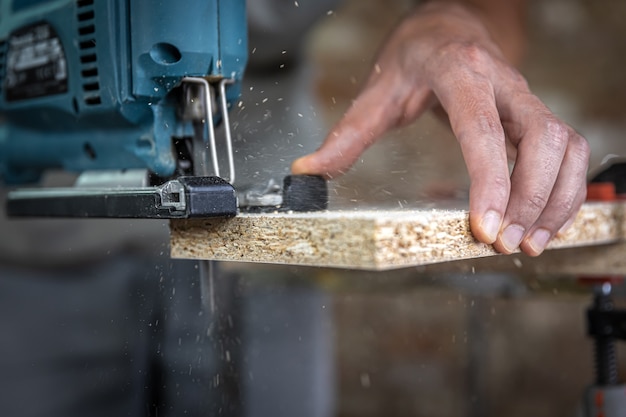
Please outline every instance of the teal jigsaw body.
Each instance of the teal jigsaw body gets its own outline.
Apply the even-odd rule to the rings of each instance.
[[[175,93],[184,77],[228,78],[235,82],[228,84],[226,96],[230,104],[237,100],[247,56],[245,0],[156,1],[152,0],[2,0],[0,7],[0,180],[9,183],[36,182],[48,168],[73,171],[144,168],[161,177],[174,175],[178,158],[173,146],[173,138],[193,135],[193,126],[179,116],[179,100]]]

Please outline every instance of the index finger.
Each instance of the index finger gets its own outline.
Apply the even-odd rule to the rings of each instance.
[[[321,147],[314,153],[298,159],[292,165],[292,173],[297,174],[317,174],[331,178],[344,173],[358,158],[362,153],[385,133],[402,122],[408,112],[413,117],[419,116],[429,105],[430,92],[425,86],[421,85],[411,89],[407,87],[406,83],[399,82],[392,76],[381,76],[366,87],[341,119],[330,131]]]

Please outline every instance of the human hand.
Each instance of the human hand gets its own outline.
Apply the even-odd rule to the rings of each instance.
[[[364,151],[390,129],[412,122],[428,109],[435,107],[447,114],[450,125],[461,147],[471,181],[470,194],[470,227],[477,240],[493,245],[499,252],[510,253],[518,249],[532,256],[539,255],[556,234],[571,224],[586,197],[586,174],[590,152],[587,142],[571,128],[561,121],[530,91],[524,78],[507,60],[503,51],[494,40],[483,17],[476,11],[452,2],[441,1],[426,4],[407,17],[393,33],[382,50],[365,87],[341,120],[333,127],[319,150],[295,161],[291,170],[296,174],[319,174],[331,178],[344,173]],[[509,172],[508,157],[515,165]]]

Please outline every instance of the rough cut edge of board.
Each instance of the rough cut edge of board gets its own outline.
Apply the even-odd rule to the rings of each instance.
[[[492,256],[497,254],[492,247],[475,241],[469,230],[468,212],[464,211],[434,210],[370,210],[366,211],[332,211],[305,213],[242,214],[230,219],[177,220],[171,222],[171,257],[176,258],[251,262],[376,270],[381,270]],[[550,243],[549,249],[606,244],[621,241],[626,235],[623,204],[590,203],[583,206],[572,226]]]

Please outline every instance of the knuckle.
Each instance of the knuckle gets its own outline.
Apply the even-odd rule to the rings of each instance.
[[[547,195],[540,193],[535,193],[530,196],[526,198],[526,205],[534,212],[541,212],[546,206],[548,199]]]
[[[478,137],[483,137],[504,138],[504,130],[499,118],[489,109],[484,108],[484,104],[480,103],[476,100],[471,100],[466,103],[466,109],[472,116],[472,120],[469,124],[467,119],[463,119],[455,120],[452,127],[457,134],[457,138],[461,144],[466,143],[474,146],[473,142]]]
[[[591,150],[588,141],[577,133],[566,124],[559,120],[551,114],[544,114],[541,129],[543,133],[544,141],[544,145],[553,150],[563,150],[567,149],[568,156],[580,162],[581,166],[587,164],[591,154]]]
[[[570,139],[570,129],[562,122],[558,120],[553,117],[547,117],[544,122],[543,129],[548,140],[556,147],[566,147]]]
[[[466,61],[470,65],[474,65],[478,66],[482,65],[487,61],[488,55],[484,48],[475,43],[471,42],[465,42],[461,43],[457,43],[455,46],[456,53]]]
[[[508,200],[511,186],[510,180],[508,176],[500,173],[493,173],[490,175],[485,176],[482,169],[484,165],[479,164],[469,169],[469,173],[472,180],[471,190],[470,195],[474,195],[478,190],[482,190],[483,193],[488,193],[488,197],[493,201],[499,201],[504,202]]]
[[[481,134],[490,134],[503,135],[503,129],[502,124],[499,118],[493,112],[486,109],[481,109],[476,112],[476,116],[477,126]]]
[[[508,176],[504,175],[495,175],[492,179],[491,178],[492,186],[496,188],[498,190],[502,190],[502,192],[504,192],[508,193],[508,191],[510,187],[510,179]]]
[[[484,68],[489,61],[489,53],[481,46],[474,42],[468,41],[463,42],[455,40],[441,45],[438,49],[438,54],[446,61],[453,64],[457,68],[461,65],[467,68],[477,69],[480,68]]]
[[[554,202],[553,207],[555,211],[563,216],[569,216],[574,210],[576,206],[577,201],[576,197],[573,193],[558,201]]]

